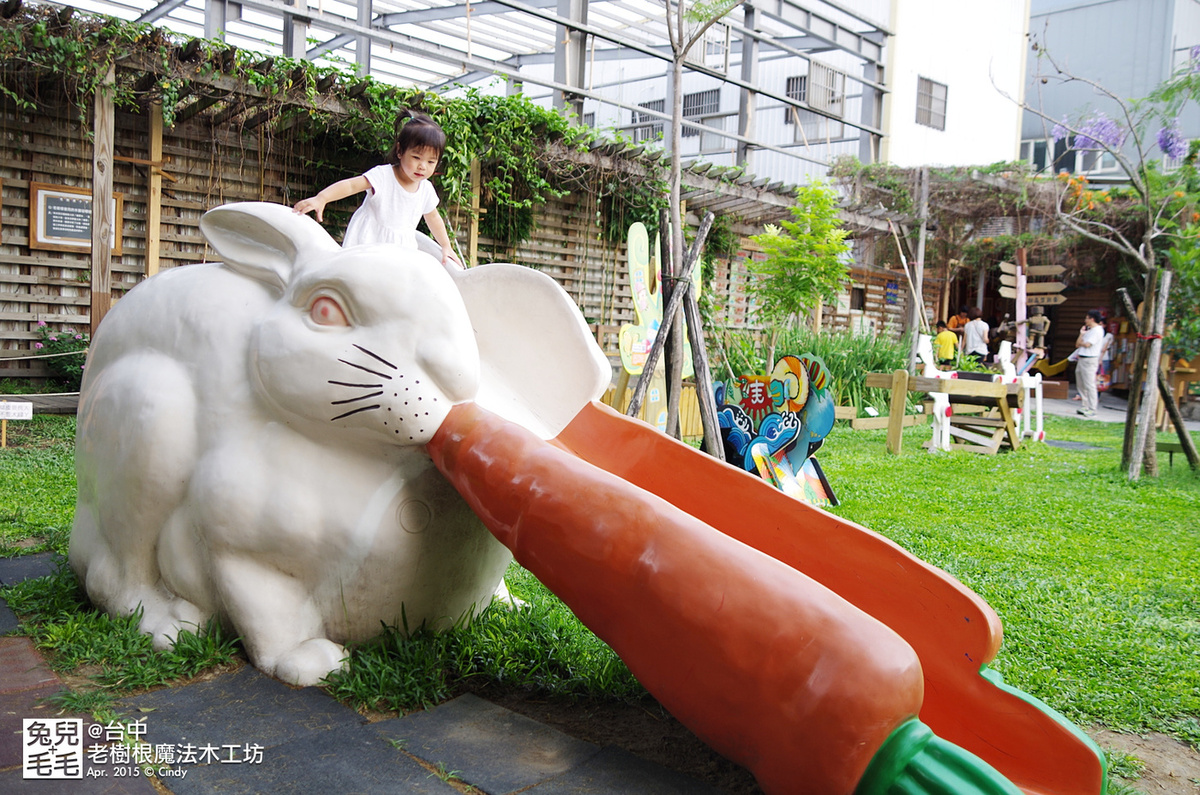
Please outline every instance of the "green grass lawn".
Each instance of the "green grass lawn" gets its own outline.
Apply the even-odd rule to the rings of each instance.
[[[1010,683],[1037,696],[1081,725],[1140,731],[1159,730],[1200,747],[1200,479],[1180,456],[1161,478],[1129,484],[1118,469],[1122,426],[1050,417],[1047,421],[1048,438],[1086,443],[1099,449],[1067,450],[1038,443],[992,457],[963,453],[929,455],[918,446],[929,436],[928,428],[907,430],[904,456],[886,454],[884,433],[835,429],[819,458],[842,503],[834,512],[883,534],[962,580],[992,605],[1005,624],[1005,643],[994,665]],[[403,709],[434,703],[462,689],[464,680],[549,694],[635,696],[639,691],[620,661],[531,576],[515,568],[510,574],[511,589],[533,607],[516,613],[494,608],[469,627],[440,637],[421,633],[412,641],[393,631],[354,650],[349,671],[331,682],[332,693],[357,706]],[[118,694],[229,661],[233,642],[220,636],[182,650],[184,657],[158,661],[128,620],[112,620],[82,609],[69,572],[3,592],[25,621],[24,627],[63,669],[90,663],[106,669],[95,681],[101,691]],[[10,441],[18,446],[0,452],[0,554],[51,548],[65,552],[74,500],[72,445],[74,418],[38,417],[30,423],[10,423]],[[103,698],[80,703],[101,707]]]
[[[889,537],[923,559],[946,570],[984,597],[1004,622],[1004,644],[994,664],[1008,682],[1039,697],[1080,724],[1132,730],[1158,729],[1200,747],[1200,496],[1200,479],[1179,455],[1162,477],[1127,483],[1119,469],[1122,425],[1049,417],[1048,438],[1084,442],[1097,450],[1069,450],[1033,443],[1019,451],[992,456],[964,453],[930,455],[916,445],[929,436],[928,428],[908,431],[904,456],[885,454],[885,432],[834,431],[820,459],[842,503],[834,512]]]

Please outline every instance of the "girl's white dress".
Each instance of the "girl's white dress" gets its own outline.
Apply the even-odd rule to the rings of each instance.
[[[391,165],[384,164],[371,169],[363,175],[370,184],[365,200],[352,216],[344,236],[343,247],[375,243],[396,243],[416,249],[416,227],[420,218],[437,207],[439,200],[436,192],[428,180],[421,180],[415,191],[409,192],[398,181]]]

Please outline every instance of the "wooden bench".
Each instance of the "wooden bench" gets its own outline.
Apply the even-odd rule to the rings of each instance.
[[[1184,453],[1182,442],[1176,441],[1156,441],[1156,452],[1168,452],[1169,467],[1173,465],[1173,454],[1176,452]]]
[[[1020,435],[1012,410],[1021,407],[1025,393],[1018,385],[964,378],[944,379],[910,375],[904,370],[897,370],[892,373],[871,373],[866,376],[865,385],[870,388],[884,388],[892,390],[889,413],[884,426],[888,428],[888,451],[899,455],[902,447],[902,430],[906,425],[923,424],[927,421],[923,416],[915,422],[908,422],[904,411],[908,392],[941,393],[949,395],[951,407],[950,435],[960,441],[951,444],[951,449],[994,454],[1004,445],[1015,449],[1020,447]],[[956,397],[964,399],[958,402],[959,410],[955,411]]]

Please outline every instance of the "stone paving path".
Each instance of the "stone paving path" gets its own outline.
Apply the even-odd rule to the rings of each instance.
[[[65,687],[27,637],[9,634],[0,638],[0,793],[35,793],[39,795],[110,793],[176,793],[183,795],[286,793],[337,794],[412,793],[416,795],[463,792],[465,783],[488,795],[721,795],[705,783],[640,759],[620,749],[587,743],[472,695],[461,696],[434,709],[372,723],[317,688],[290,688],[249,666],[202,681],[142,693],[117,702],[124,723],[138,722],[142,742],[150,743],[162,764],[154,764],[152,781],[114,749],[106,728],[86,716],[61,714],[44,700]],[[83,725],[81,779],[29,780],[22,746],[34,736],[23,731],[25,719],[80,719]],[[53,573],[56,563],[50,554],[0,560],[0,585]],[[0,634],[12,633],[18,625],[10,609],[0,600]],[[443,779],[451,773],[460,782],[456,787]]]

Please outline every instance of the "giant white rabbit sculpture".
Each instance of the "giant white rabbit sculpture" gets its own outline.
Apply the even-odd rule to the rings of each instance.
[[[608,384],[610,369],[571,299],[546,275],[514,265],[489,265],[450,274],[431,255],[388,245],[341,248],[315,221],[278,204],[244,203],[214,208],[201,219],[201,229],[224,262],[184,266],[150,277],[118,302],[95,334],[82,387],[77,442],[78,500],[68,559],[94,604],[113,614],[141,612],[140,627],[161,649],[215,616],[240,636],[254,665],[290,684],[313,685],[344,664],[344,643],[370,638],[385,624],[442,627],[489,603],[511,558],[434,467],[424,449],[453,404],[473,400],[549,439]]]

